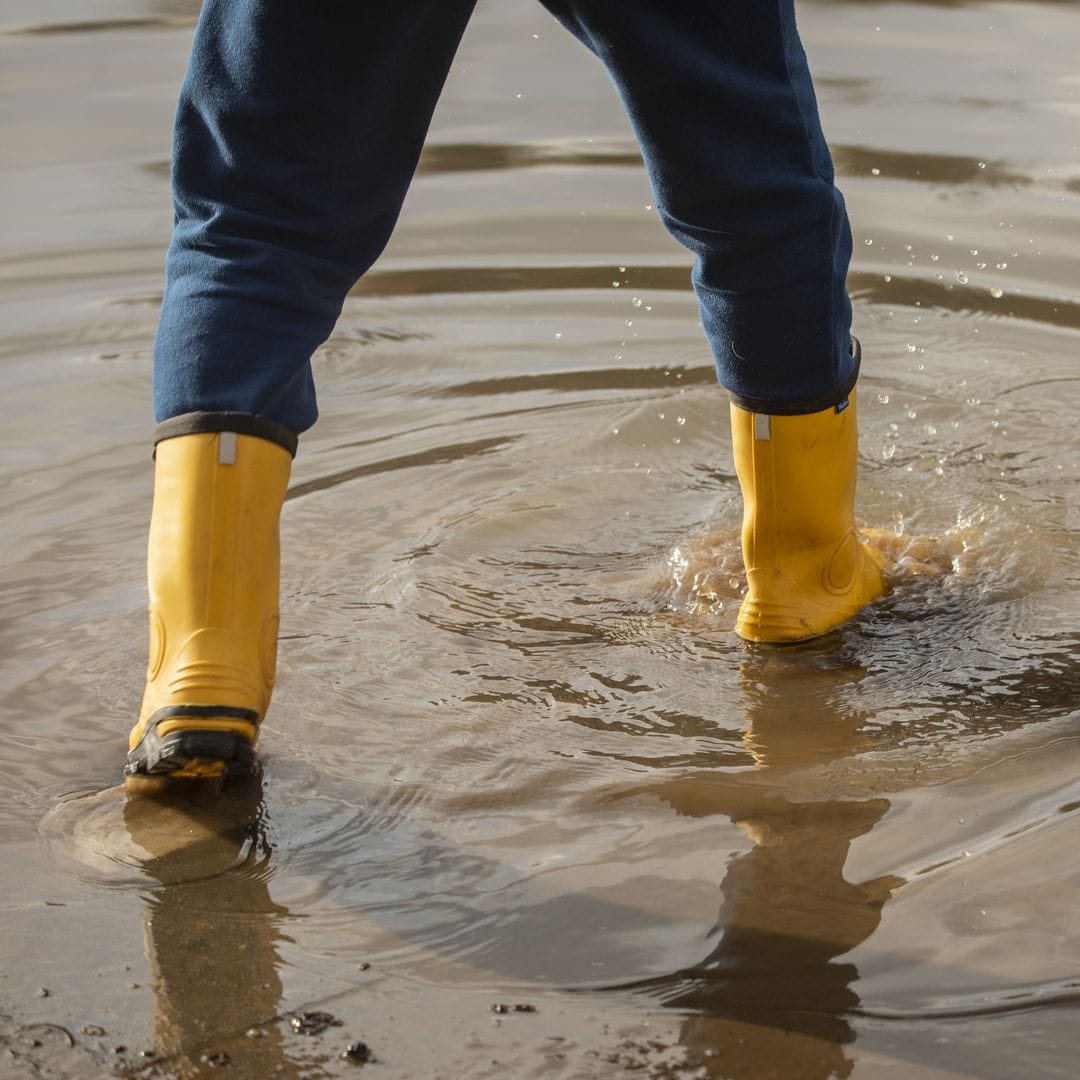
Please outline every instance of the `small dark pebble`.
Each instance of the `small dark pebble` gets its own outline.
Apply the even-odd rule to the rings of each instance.
[[[204,1055],[199,1059],[211,1067],[223,1067],[229,1065],[231,1060],[230,1056],[224,1052],[216,1052]]]
[[[322,1033],[329,1027],[342,1027],[342,1022],[330,1013],[319,1011],[307,1011],[291,1015],[290,1020],[290,1025],[295,1033],[306,1035],[317,1035]]]
[[[143,1049],[139,1051],[139,1056],[145,1059],[151,1060],[157,1058],[157,1053],[152,1049]]]
[[[359,1041],[350,1044],[341,1052],[341,1058],[358,1063],[368,1063],[373,1061],[374,1057],[370,1048],[366,1043]]]
[[[537,1013],[536,1006],[529,1004],[517,1004],[509,1005],[501,1003],[491,1004],[491,1011],[497,1014],[520,1013]]]
[[[50,996],[50,991],[46,988],[42,987],[37,990],[36,996],[40,998],[46,998]]]
[[[357,965],[357,970],[362,972],[370,969],[371,965],[369,962],[362,962]]]
[[[91,1024],[89,1024],[82,1027],[79,1031],[83,1034],[89,1036],[101,1037],[107,1034],[106,1030],[102,1026]]]
[[[35,1038],[27,1041],[27,1045],[31,1048],[40,1048],[43,1044],[41,1040]]]
[[[128,1049],[126,1045],[120,1045],[114,1046],[114,1053],[119,1055],[127,1053]]]

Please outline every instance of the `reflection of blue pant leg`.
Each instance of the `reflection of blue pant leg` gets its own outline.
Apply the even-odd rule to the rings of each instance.
[[[843,199],[834,186],[831,159],[820,128],[813,89],[796,26],[792,0],[543,0],[548,8],[606,64],[627,108],[642,147],[660,215],[668,230],[696,256],[693,280],[722,384],[746,407],[762,412],[812,412],[843,400],[855,378],[857,363],[850,350],[850,305],[844,285],[852,245]]]
[[[269,0],[205,0],[177,113],[173,172],[176,225],[167,260],[166,288],[155,351],[154,404],[159,422],[185,414],[252,413],[296,433],[312,425],[317,414],[309,357],[330,332],[349,288],[377,257],[390,235],[418,157],[434,105],[475,0],[320,0],[316,4]]]

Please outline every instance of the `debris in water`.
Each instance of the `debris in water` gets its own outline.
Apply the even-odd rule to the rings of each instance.
[[[341,1053],[341,1058],[347,1060],[360,1064],[369,1063],[374,1060],[374,1056],[369,1046],[361,1040],[348,1045]]]
[[[24,1025],[20,1028],[20,1032],[27,1032],[40,1029],[45,1031],[56,1032],[62,1035],[67,1042],[68,1046],[75,1047],[76,1041],[74,1037],[69,1030],[61,1025],[50,1023],[41,1022]],[[38,1045],[42,1045],[39,1041]]]
[[[306,1035],[317,1035],[322,1033],[329,1027],[341,1027],[343,1022],[327,1012],[319,1011],[306,1011],[294,1014],[290,1018],[290,1025],[295,1033]]]

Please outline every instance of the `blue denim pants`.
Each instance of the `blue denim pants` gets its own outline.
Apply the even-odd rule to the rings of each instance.
[[[154,398],[156,418],[175,430],[219,430],[239,425],[290,444],[318,415],[309,358],[331,332],[348,291],[378,257],[390,236],[416,165],[437,99],[475,0],[205,0],[175,123],[173,182],[176,216],[155,353]],[[633,123],[663,224],[695,257],[692,279],[721,384],[744,406],[759,412],[798,413],[821,410],[844,399],[857,376],[845,279],[851,252],[850,230],[820,123],[804,52],[796,30],[793,0],[541,0],[560,22],[605,64]]]

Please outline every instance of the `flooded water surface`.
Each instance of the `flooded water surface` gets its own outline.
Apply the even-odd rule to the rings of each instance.
[[[285,513],[280,683],[260,742],[265,771],[257,783],[128,799],[117,784],[145,667],[144,552],[150,490],[149,360],[171,216],[167,186],[169,122],[195,19],[194,0],[11,0],[0,14],[0,369],[4,431],[0,630],[0,1075],[471,1078],[1075,1077],[1080,1041],[1080,485],[1080,260],[1080,12],[1072,3],[803,3],[800,19],[857,241],[850,285],[864,357],[859,513],[893,557],[892,592],[840,632],[795,648],[750,647],[732,633],[742,582],[726,397],[717,389],[688,280],[689,258],[660,228],[629,128],[602,71],[535,2],[481,2],[448,85],[397,233],[315,360],[323,418],[302,440]]]

